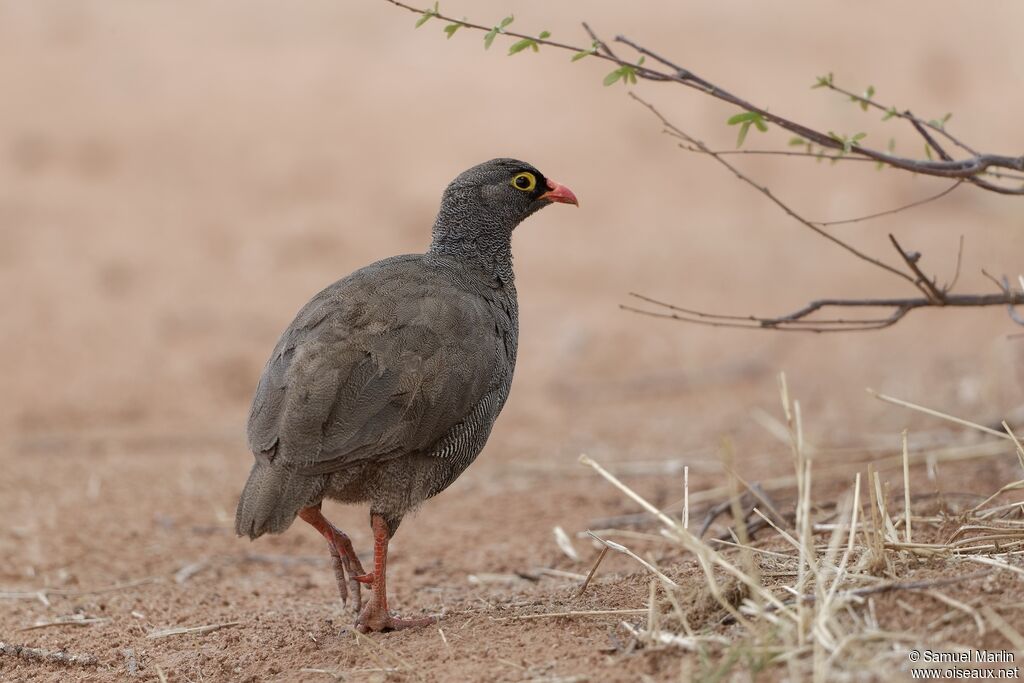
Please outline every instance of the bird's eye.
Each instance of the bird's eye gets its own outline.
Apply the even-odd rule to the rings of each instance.
[[[532,173],[526,172],[522,172],[515,176],[512,181],[512,186],[520,190],[527,192],[534,190],[536,187],[536,178]]]

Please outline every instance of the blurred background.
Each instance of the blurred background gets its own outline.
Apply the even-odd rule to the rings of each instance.
[[[422,517],[444,522],[513,480],[508,468],[527,462],[575,473],[580,451],[606,461],[675,458],[714,447],[721,435],[763,440],[750,410],[779,411],[775,374],[785,369],[812,438],[831,443],[896,437],[900,428],[935,424],[879,403],[863,391],[870,387],[985,423],[1013,414],[1023,402],[1024,343],[1003,309],[918,312],[884,332],[820,336],[701,328],[641,317],[618,309],[631,290],[705,311],[780,315],[819,297],[906,296],[915,292],[810,233],[708,158],[681,151],[622,85],[601,87],[609,64],[550,49],[507,56],[503,38],[485,52],[481,34],[462,29],[449,41],[436,20],[414,30],[415,16],[381,0],[227,1],[215,3],[37,1],[0,3],[0,355],[1,511],[8,521],[0,572],[7,583],[66,567],[68,550],[37,534],[73,514],[94,541],[82,547],[77,574],[129,566],[95,547],[159,529],[166,519],[207,519],[229,538],[230,516],[250,461],[243,426],[256,379],[278,336],[301,305],[328,283],[376,259],[425,249],[441,191],[463,169],[497,155],[522,158],[576,191],[581,208],[551,207],[518,228],[514,243],[522,320],[517,377],[511,397],[480,462]],[[515,29],[587,47],[582,19],[608,40],[620,32],[751,101],[822,130],[869,133],[865,143],[921,158],[924,145],[909,126],[863,111],[835,93],[810,89],[816,76],[833,71],[836,83],[859,92],[871,83],[879,100],[933,119],[952,111],[948,129],[981,151],[1016,154],[1024,150],[1019,116],[1024,107],[1023,5],[1007,0],[978,7],[962,2],[610,3],[485,0],[441,3],[443,12],[488,24],[513,11]],[[980,269],[1014,278],[1024,269],[1024,212],[1021,200],[963,187],[937,202],[895,216],[834,228],[852,243],[891,262],[890,231],[942,280],[952,278],[960,235],[966,236],[959,292],[995,291]],[[763,157],[740,159],[744,169],[811,220],[840,220],[889,209],[941,191],[946,182],[857,164]],[[735,146],[734,109],[689,89],[641,82],[635,89],[685,131],[722,150]],[[558,490],[519,483],[525,506],[559,515]],[[791,135],[775,129],[749,135],[747,147],[784,148]],[[171,568],[184,543],[167,536],[148,561]],[[337,513],[365,541],[363,511]],[[752,459],[747,465],[769,472],[782,466]],[[496,557],[486,542],[474,557]],[[320,541],[298,535],[314,554]]]
[[[681,152],[621,86],[601,87],[608,65],[551,50],[506,57],[503,44],[484,52],[479,34],[463,31],[447,41],[437,20],[414,31],[415,16],[385,3],[316,1],[286,6],[272,1],[206,5],[33,2],[0,5],[0,282],[7,294],[2,325],[3,429],[11,435],[112,426],[239,432],[255,380],[277,335],[307,298],[332,280],[380,257],[424,249],[440,192],[457,172],[488,157],[525,158],[578,193],[581,211],[547,210],[517,232],[515,246],[524,330],[518,378],[509,411],[545,420],[572,399],[579,419],[608,394],[617,404],[717,390],[743,379],[774,392],[770,375],[786,368],[800,393],[824,389],[815,406],[864,404],[864,385],[997,411],[1019,396],[1018,362],[1024,343],[1005,340],[1012,327],[1000,310],[915,314],[896,329],[874,334],[816,337],[701,329],[639,318],[616,308],[632,290],[692,307],[739,314],[786,312],[817,296],[903,295],[913,293],[811,234],[709,159]],[[1018,117],[1024,57],[1014,46],[1024,8],[1006,1],[979,13],[954,1],[921,7],[865,2],[849,17],[838,3],[793,4],[761,10],[742,4],[482,3],[446,9],[488,24],[513,10],[517,28],[586,46],[581,18],[609,39],[620,32],[666,54],[710,80],[786,115],[831,131],[866,131],[877,147],[893,136],[900,152],[921,157],[923,144],[895,120],[884,125],[834,93],[808,89],[815,76],[832,71],[838,83],[858,91],[873,83],[880,99],[934,118],[952,112],[949,128],[981,150],[1013,153],[1021,147]],[[959,235],[967,237],[960,291],[990,291],[979,270],[1016,275],[1024,242],[1020,201],[964,188],[921,210],[835,229],[859,246],[890,259],[886,233],[896,232],[906,247],[924,252],[924,267],[951,278]],[[938,191],[944,182],[858,165],[830,167],[799,159],[758,158],[743,166],[813,221],[842,219],[891,208]],[[720,149],[734,146],[730,107],[682,88],[641,83],[637,88],[679,126]],[[675,438],[704,438],[687,425],[693,410],[645,403],[628,428],[669,418],[681,427]],[[749,145],[784,147],[790,136],[779,130],[751,137]],[[572,421],[558,446],[577,449],[591,427],[574,434]]]
[[[851,259],[788,218],[713,162],[678,150],[651,116],[616,87],[599,84],[609,65],[549,50],[506,57],[503,44],[484,52],[480,35],[464,31],[447,41],[437,20],[413,31],[415,16],[383,2],[321,2],[291,5],[269,2],[182,6],[170,3],[5,3],[0,6],[0,276],[6,296],[2,343],[3,426],[10,434],[116,425],[239,431],[257,375],[277,335],[302,303],[328,282],[380,257],[424,249],[441,189],[462,169],[495,155],[524,158],[577,191],[583,209],[546,211],[517,232],[515,245],[523,322],[520,371],[509,411],[544,414],[570,397],[597,401],[604,387],[625,403],[641,397],[623,392],[701,393],[743,379],[756,379],[788,371],[801,392],[828,387],[821,400],[859,405],[863,386],[995,407],[1019,397],[1016,369],[1024,344],[1004,339],[1013,330],[1002,311],[925,312],[883,333],[816,337],[701,329],[639,318],[616,308],[632,290],[688,306],[729,313],[782,313],[820,296],[909,295],[905,285]],[[689,6],[486,2],[448,10],[487,23],[512,9],[518,29],[587,45],[578,20],[586,19],[608,38],[623,32],[755,102],[823,129],[869,132],[868,141],[907,141],[896,150],[921,157],[923,145],[897,121],[883,125],[837,95],[807,87],[823,72],[857,92],[872,83],[880,99],[934,118],[952,111],[951,130],[982,150],[1013,153],[1021,147],[1018,117],[1024,61],[1014,37],[1024,9],[1008,1],[981,13],[952,2],[921,8],[868,2],[847,18],[833,2],[755,10],[741,4],[694,3]],[[887,232],[924,254],[923,266],[951,278],[959,235],[967,237],[961,291],[990,291],[979,270],[1016,275],[1024,242],[1020,201],[963,188],[937,203],[894,217],[836,228],[845,238],[888,259]],[[744,167],[813,220],[839,220],[893,207],[941,190],[943,181],[856,165],[827,167],[811,161],[761,158]],[[683,129],[722,149],[735,144],[729,107],[692,91],[643,83],[637,87]],[[630,421],[673,417],[687,437],[687,412],[646,407]],[[790,136],[776,130],[747,144],[783,147]]]

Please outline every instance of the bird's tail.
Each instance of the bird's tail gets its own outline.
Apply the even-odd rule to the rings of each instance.
[[[309,476],[268,462],[261,458],[257,458],[239,500],[236,512],[235,528],[238,535],[254,539],[266,533],[281,533],[289,527],[300,509],[319,500],[324,482],[322,476]]]

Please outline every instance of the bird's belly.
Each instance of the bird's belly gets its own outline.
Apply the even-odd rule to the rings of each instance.
[[[420,454],[409,454],[344,469],[329,475],[324,497],[346,503],[370,502],[372,511],[393,518],[398,518],[448,486],[462,470],[453,471],[452,464],[431,456]]]
[[[507,397],[510,381],[506,381],[477,405],[470,415],[451,430],[427,452],[408,453],[352,465],[330,474],[324,497],[347,503],[370,502],[372,511],[393,519],[400,519],[406,512],[419,506],[422,502],[446,489],[476,458],[483,449],[495,421]]]

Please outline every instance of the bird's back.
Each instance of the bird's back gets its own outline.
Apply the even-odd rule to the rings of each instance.
[[[402,473],[409,472],[408,495],[387,494],[397,507],[412,505],[444,488],[477,456],[507,396],[515,360],[518,325],[514,289],[461,264],[434,256],[410,255],[387,259],[363,268],[320,292],[301,310],[279,340],[259,382],[248,422],[249,444],[257,460],[250,481],[261,467],[279,480],[245,487],[254,502],[246,507],[247,492],[239,503],[238,532],[254,535],[289,524],[296,510],[331,492],[329,482],[354,480],[344,472],[358,473],[361,486],[350,490],[353,498],[372,497],[379,487],[402,488]],[[387,481],[375,481],[374,472],[385,473]]]

